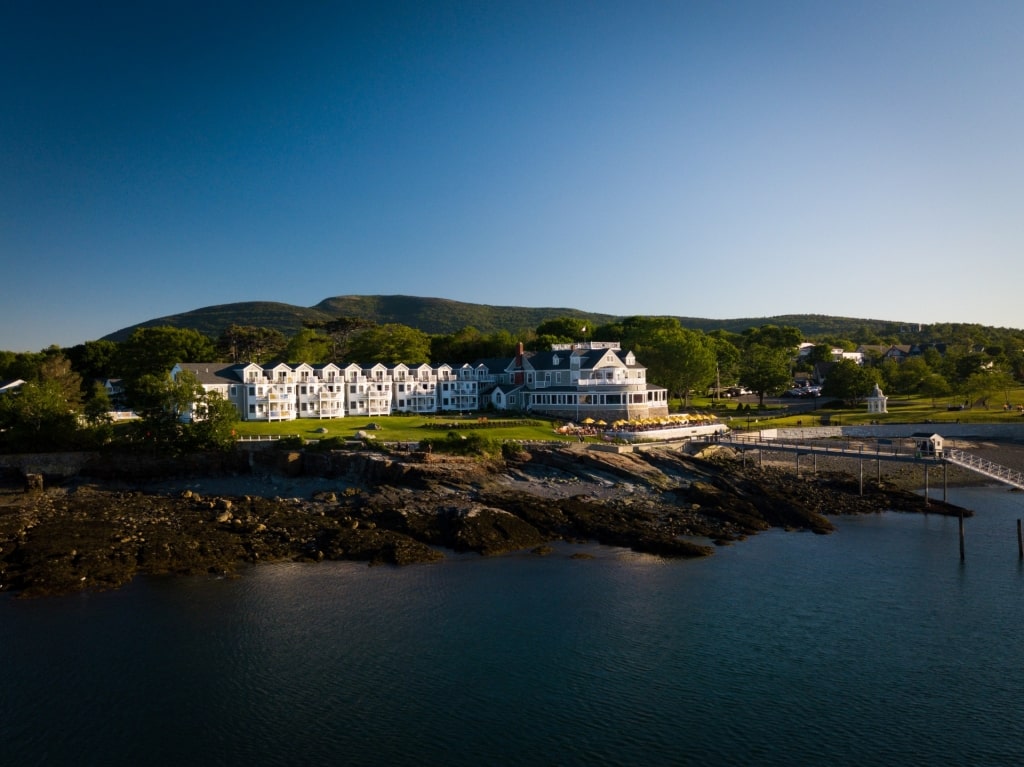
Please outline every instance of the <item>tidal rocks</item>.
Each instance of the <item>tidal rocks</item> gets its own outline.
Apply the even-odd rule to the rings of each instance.
[[[102,470],[108,484],[69,484],[31,493],[15,486],[0,494],[0,588],[38,595],[117,587],[141,573],[229,574],[243,564],[287,559],[313,562],[342,559],[396,565],[433,562],[443,558],[443,550],[494,555],[517,550],[550,553],[552,541],[592,541],[664,557],[707,556],[715,545],[739,540],[772,526],[826,533],[833,528],[825,514],[924,508],[921,497],[873,487],[862,497],[849,475],[800,476],[780,469],[743,469],[732,460],[693,460],[676,448],[625,454],[592,451],[576,446],[534,447],[504,462],[438,456],[290,452],[251,462],[264,479],[276,469],[280,484],[300,479],[313,483],[303,497],[265,497],[257,477],[238,473],[239,460],[216,463],[222,479],[226,468],[237,473],[234,493],[197,492],[191,489],[155,492],[145,480],[126,486],[126,477],[159,479],[181,475],[196,479],[201,462],[191,458],[187,466],[164,466],[165,474],[132,456],[126,468],[107,461]]]

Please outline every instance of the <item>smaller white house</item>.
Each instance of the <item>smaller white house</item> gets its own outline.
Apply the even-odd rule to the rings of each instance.
[[[915,442],[915,451],[918,456],[941,458],[943,453],[944,446],[944,441],[942,436],[936,433],[918,432],[911,435]]]

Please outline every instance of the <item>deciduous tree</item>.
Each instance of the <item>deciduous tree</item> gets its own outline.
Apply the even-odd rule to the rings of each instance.
[[[245,362],[264,363],[282,356],[288,344],[288,340],[281,331],[269,328],[231,324],[222,333],[217,342],[217,350],[220,356],[225,357],[234,363]]]
[[[851,405],[860,401],[871,393],[876,381],[873,371],[858,365],[851,360],[840,360],[830,369],[822,390],[822,395],[838,398]]]
[[[638,348],[638,358],[641,352],[651,380],[683,398],[684,406],[688,406],[691,392],[696,389],[703,390],[714,380],[716,360],[713,344],[700,333],[682,328],[677,324],[675,328],[667,328],[659,331],[650,339],[649,344]]]
[[[354,361],[362,363],[382,363],[386,365],[392,365],[400,363],[417,364],[430,362],[430,338],[423,332],[405,325],[395,323],[376,326],[363,331],[351,340],[349,352]]]
[[[792,354],[787,349],[753,343],[748,345],[743,351],[740,361],[740,383],[758,395],[760,404],[764,405],[764,396],[775,393],[789,385],[792,379],[790,368]]]

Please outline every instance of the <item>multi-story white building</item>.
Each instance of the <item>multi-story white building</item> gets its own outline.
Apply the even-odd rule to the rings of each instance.
[[[499,399],[505,401],[507,409],[518,409],[570,419],[592,418],[596,420],[639,419],[668,415],[668,393],[665,388],[652,385],[646,381],[646,368],[639,364],[631,351],[624,352],[617,342],[587,342],[552,346],[551,351],[527,353],[520,346],[516,355],[498,378],[504,385],[498,386],[491,400],[497,408]]]
[[[429,414],[437,411],[437,385],[438,379],[437,370],[425,364],[407,366],[400,363],[391,369],[394,395],[394,410],[398,412],[420,414]]]
[[[243,420],[272,421],[308,418],[372,417],[401,413],[473,412],[485,408],[543,414],[570,419],[637,419],[667,415],[667,390],[646,382],[646,369],[638,363],[632,352],[623,352],[617,343],[592,342],[583,344],[557,345],[547,352],[524,352],[521,344],[515,356],[460,365],[348,365],[269,364],[178,363],[171,371],[173,377],[186,370],[194,374],[207,391],[217,391],[235,406]]]

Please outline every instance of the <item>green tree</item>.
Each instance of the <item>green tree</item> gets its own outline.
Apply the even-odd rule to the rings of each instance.
[[[116,342],[104,340],[86,342],[66,349],[65,354],[76,372],[81,375],[84,382],[91,390],[91,383],[98,379],[105,379],[115,377],[115,362],[117,357],[119,346]]]
[[[284,352],[284,359],[294,362],[306,362],[310,364],[326,363],[330,361],[332,350],[332,340],[310,328],[302,328],[289,340]]]
[[[952,393],[951,387],[945,377],[938,373],[933,373],[929,374],[923,379],[918,388],[918,392],[922,395],[931,398],[932,407],[936,406],[935,399],[948,396]]]
[[[832,347],[827,344],[818,344],[811,348],[805,357],[805,361],[811,368],[818,363],[826,363],[832,361]]]
[[[674,328],[661,330],[646,345],[639,347],[638,358],[642,352],[650,381],[663,386],[683,399],[684,407],[688,407],[691,392],[696,389],[704,390],[715,378],[716,368],[716,357],[713,343],[701,334],[678,326]]]
[[[881,371],[887,387],[892,393],[908,395],[918,392],[922,383],[932,372],[923,358],[918,355],[907,359],[902,362],[888,361],[883,363]]]
[[[206,336],[193,329],[164,326],[138,328],[119,347],[116,362],[117,369],[128,385],[147,375],[167,375],[177,362],[199,362],[216,360],[217,356],[213,342]]]
[[[779,327],[768,323],[757,328],[750,328],[743,333],[746,345],[757,345],[771,348],[788,350],[794,353],[802,342],[803,338],[801,331],[797,328],[788,326]]]
[[[222,449],[234,443],[232,428],[239,418],[235,407],[216,392],[206,392],[193,373],[185,371],[172,378],[169,374],[143,376],[138,383],[136,412],[141,419],[132,426],[135,438],[161,451],[176,453],[197,450]]]
[[[27,381],[39,381],[39,369],[46,356],[43,352],[36,353],[28,352],[3,352],[0,356],[0,380],[4,379],[8,380],[19,379]]]
[[[823,395],[840,399],[851,405],[855,404],[870,394],[876,382],[873,372],[868,369],[858,365],[851,360],[840,360],[830,369],[822,390]]]
[[[994,371],[984,370],[971,374],[968,378],[963,387],[971,406],[977,404],[986,409],[990,408],[988,401],[995,393],[1004,393],[1004,401],[1008,402],[1008,391],[1013,385],[1012,377],[1001,371]]]
[[[544,336],[556,339],[553,343],[571,343],[580,341],[585,339],[588,333],[592,334],[594,329],[586,320],[575,317],[560,317],[542,322],[535,330],[538,337]]]
[[[65,396],[64,388],[58,380],[45,379],[41,381],[28,381],[14,392],[0,396],[0,439],[6,450],[21,452],[40,452],[73,448],[78,444],[79,430],[78,415]]]
[[[955,361],[955,380],[961,383],[965,383],[976,374],[986,372],[990,359],[984,353],[970,352],[958,356]]]
[[[400,363],[417,364],[430,362],[430,339],[428,335],[414,328],[396,323],[376,326],[363,331],[351,340],[349,352],[353,359],[363,363],[381,363],[387,365],[392,365]]]
[[[192,421],[186,425],[189,444],[199,450],[228,450],[235,445],[235,434],[234,427],[238,420],[238,413],[234,405],[216,392],[204,392],[198,396],[194,408]]]
[[[431,336],[430,359],[436,362],[446,362],[455,364],[470,363],[480,359],[509,356],[516,345],[516,339],[510,332],[503,330],[483,334],[474,327],[468,326],[452,334]]]
[[[110,412],[114,408],[106,387],[101,383],[97,381],[93,385],[84,406],[84,414],[88,423],[95,426],[111,422]]]
[[[620,341],[623,348],[632,350],[640,357],[639,349],[648,348],[654,345],[659,334],[664,331],[673,332],[682,328],[677,318],[669,317],[633,316],[623,320],[621,324],[621,336],[617,339],[610,339]]]
[[[311,321],[303,323],[305,327],[325,333],[331,341],[332,346],[328,362],[340,363],[344,361],[351,361],[357,358],[350,348],[352,341],[361,333],[376,326],[374,321],[360,317],[350,316],[342,316],[328,321]]]
[[[173,379],[169,373],[144,375],[135,382],[132,393],[132,405],[140,420],[137,424],[136,432],[150,442],[160,445],[172,445],[184,436],[184,423],[190,416],[193,406],[204,392],[195,375],[185,370]]]
[[[269,328],[231,324],[222,333],[217,342],[216,348],[218,356],[226,358],[234,363],[251,362],[261,364],[283,356],[289,341],[281,331]],[[183,361],[207,361],[205,360],[179,360]]]
[[[763,406],[766,395],[775,393],[789,385],[792,379],[790,370],[791,352],[786,349],[753,343],[744,349],[740,362],[740,383],[757,394],[759,398],[759,404]]]

